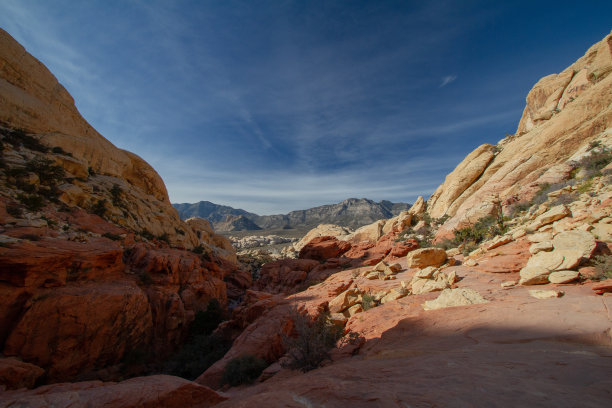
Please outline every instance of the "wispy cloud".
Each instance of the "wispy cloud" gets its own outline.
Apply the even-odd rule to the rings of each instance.
[[[479,90],[499,80],[478,77],[478,88],[464,76],[449,91],[471,90],[461,94],[471,99],[441,99],[431,94],[431,88],[444,87],[457,79],[457,74],[448,75],[447,65],[435,58],[451,39],[472,28],[479,16],[473,12],[458,20],[447,3],[430,2],[398,12],[386,6],[350,7],[339,14],[334,6],[312,7],[302,2],[273,3],[274,7],[254,6],[247,2],[200,3],[187,7],[161,1],[133,0],[120,9],[98,1],[76,8],[68,1],[53,6],[38,0],[6,0],[0,4],[0,24],[42,60],[68,89],[87,120],[117,146],[133,151],[151,163],[164,179],[173,202],[209,200],[262,213],[277,213],[341,200],[350,196],[411,201],[419,194],[430,194],[468,151],[508,129],[495,130],[497,121],[506,123],[520,113],[506,95],[479,100]]]
[[[443,77],[439,87],[440,88],[444,87],[453,82],[457,79],[457,75],[449,75]]]

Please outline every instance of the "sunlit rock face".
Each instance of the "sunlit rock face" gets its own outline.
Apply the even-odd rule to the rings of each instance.
[[[440,231],[439,236],[448,235],[449,231],[474,223],[480,217],[492,214],[494,210],[491,204],[497,200],[507,203],[531,199],[543,183],[553,184],[568,179],[574,167],[572,163],[586,153],[593,141],[605,146],[612,147],[612,59],[612,35],[608,35],[589,49],[584,56],[559,74],[550,75],[539,80],[527,96],[526,105],[516,133],[501,140],[496,146],[484,145],[477,148],[463,160],[429,199],[428,211],[434,219],[447,214],[451,217]]]

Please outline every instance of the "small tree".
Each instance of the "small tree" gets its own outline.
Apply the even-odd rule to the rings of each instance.
[[[284,367],[300,370],[306,372],[314,369],[320,366],[323,361],[329,358],[329,350],[334,347],[343,334],[343,329],[333,324],[329,318],[329,312],[320,314],[314,321],[310,320],[307,314],[301,314],[295,309],[292,314],[292,318],[294,325],[295,337],[284,337],[283,342],[289,356],[289,361],[283,364]]]
[[[246,354],[229,361],[225,368],[221,382],[223,384],[228,384],[232,386],[235,386],[247,383],[251,383],[260,376],[262,372],[268,365],[264,360],[253,355]]]

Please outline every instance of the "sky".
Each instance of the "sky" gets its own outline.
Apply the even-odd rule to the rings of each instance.
[[[612,30],[612,2],[594,0],[581,3],[558,1],[296,1],[68,0],[0,0],[0,25],[50,69],[71,94],[83,117],[111,142],[144,158],[161,174],[173,203],[210,201],[261,214],[274,214],[339,202],[350,197],[413,202],[419,194],[427,198],[466,155],[482,143],[495,144],[507,134],[515,133],[529,89],[543,76],[562,71]]]

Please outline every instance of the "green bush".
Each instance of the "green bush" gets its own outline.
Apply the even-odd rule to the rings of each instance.
[[[286,337],[283,342],[289,357],[288,361],[283,365],[288,368],[300,370],[306,372],[314,369],[320,366],[323,361],[329,358],[329,350],[334,347],[343,334],[343,329],[333,324],[329,318],[329,313],[322,313],[312,322],[307,315],[301,314],[294,310],[292,314],[292,319],[294,323],[295,337]]]
[[[104,199],[99,199],[91,208],[91,213],[95,214],[101,217],[105,217],[106,213],[106,200]]]
[[[597,255],[591,262],[593,266],[594,266],[599,279],[612,279],[612,255]]]
[[[464,245],[464,253],[468,253],[477,248],[480,243],[487,239],[490,239],[498,235],[502,235],[507,232],[508,228],[503,222],[503,219],[498,219],[492,215],[481,219],[472,226],[465,227],[454,231],[454,237],[451,243],[455,246]]]
[[[38,195],[32,194],[20,194],[16,197],[21,203],[25,205],[25,207],[31,211],[38,211],[43,208],[44,204],[44,198]]]
[[[362,295],[362,301],[361,305],[363,310],[366,311],[376,306],[376,303],[373,296],[367,293]]]
[[[110,191],[113,205],[119,207],[123,205],[122,198],[123,191],[122,191],[121,187],[117,184],[113,184],[113,186]]]
[[[246,354],[229,361],[225,368],[221,382],[223,384],[229,384],[230,386],[234,386],[251,383],[260,376],[262,371],[269,365],[263,360],[253,355]]]
[[[20,218],[23,216],[23,212],[22,207],[16,204],[7,204],[6,206],[6,210],[9,215],[15,218]]]
[[[4,128],[1,132],[4,141],[10,144],[15,148],[24,147],[31,150],[40,152],[45,153],[49,151],[49,149],[46,145],[42,144],[38,138],[32,136],[27,134],[23,129],[15,129],[9,130]]]
[[[104,237],[110,239],[114,241],[118,241],[122,239],[121,236],[111,233],[107,232],[103,234],[102,233],[102,237]]]
[[[38,158],[30,161],[26,163],[26,170],[30,171],[36,174],[39,178],[41,184],[51,185],[55,185],[62,181],[65,175],[65,171],[61,166],[55,165],[53,161],[45,158]]]
[[[166,361],[163,371],[169,374],[192,380],[199,376],[217,361],[221,359],[227,352],[231,346],[231,343],[220,337],[212,335],[200,335],[191,338],[172,356]]]
[[[155,238],[153,234],[148,231],[148,230],[145,229],[140,232],[140,235],[147,240],[152,240]]]

